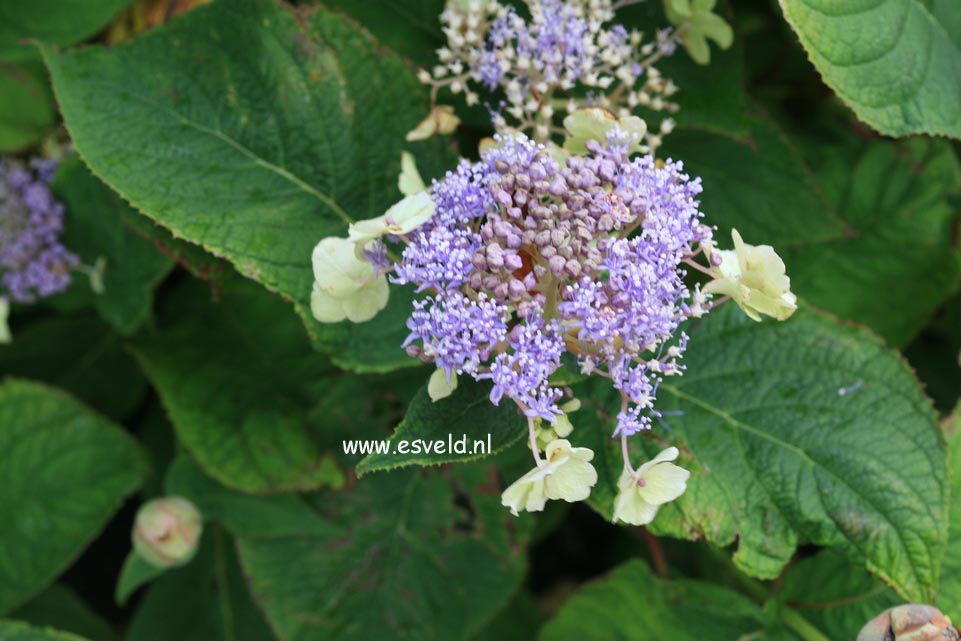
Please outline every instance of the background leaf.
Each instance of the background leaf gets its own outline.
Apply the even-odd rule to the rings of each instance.
[[[60,392],[35,383],[9,381],[0,386],[0,511],[7,515],[0,527],[0,612],[6,612],[27,600],[48,585],[73,559],[103,526],[125,497],[139,486],[147,472],[145,458],[133,440],[118,428]]]
[[[56,114],[54,109],[52,93],[44,66],[39,61],[30,60],[17,64],[6,62],[0,62],[0,95],[3,99],[0,103],[0,152],[11,152],[38,142],[55,121]]]
[[[40,380],[67,390],[114,420],[124,420],[136,410],[148,392],[148,384],[133,358],[126,352],[122,339],[91,312],[42,317],[15,329],[16,339],[12,343],[0,346],[0,371],[5,375]]]
[[[513,518],[499,505],[499,493],[491,468],[479,465],[458,466],[449,476],[401,470],[372,476],[345,492],[324,491],[310,495],[264,498],[235,495],[200,475],[188,462],[181,460],[168,477],[169,491],[192,498],[206,515],[223,522],[238,538],[241,562],[252,583],[253,592],[282,641],[303,641],[321,638],[347,641],[373,639],[418,638],[454,640],[469,639],[505,603],[522,578],[524,564],[520,546],[525,535],[508,527]]]
[[[917,139],[901,144],[857,141],[849,134],[840,141],[808,143],[819,151],[811,156],[817,172],[810,171],[799,150],[770,120],[754,117],[752,138],[742,142],[701,132],[681,131],[672,134],[665,146],[666,154],[683,159],[687,170],[703,179],[702,207],[708,220],[720,228],[716,235],[722,247],[730,245],[730,228],[736,228],[748,243],[773,245],[785,262],[795,294],[843,318],[866,323],[895,345],[902,345],[915,335],[937,308],[961,283],[958,250],[951,231],[958,220],[957,208],[948,201],[961,190],[961,172],[953,150],[943,142]]]
[[[802,309],[790,321],[754,323],[736,308],[720,308],[690,330],[691,340],[685,357],[686,375],[661,384],[657,408],[666,414],[663,434],[683,451],[681,465],[694,469],[687,492],[654,521],[655,531],[677,537],[703,538],[720,547],[739,541],[734,561],[741,570],[761,578],[776,578],[801,542],[831,546],[884,579],[908,599],[931,600],[937,592],[941,558],[947,537],[947,487],[944,443],[931,406],[912,373],[898,357],[865,331],[840,326],[813,312]],[[613,398],[594,391],[592,400],[604,413],[599,421],[583,410],[574,416],[573,441],[595,449],[600,479],[589,500],[606,516],[611,513],[621,463],[620,453],[606,437],[615,424],[611,414]],[[634,461],[649,458],[665,445],[656,434]]]
[[[408,407],[404,419],[396,428],[390,438],[390,454],[373,453],[365,457],[355,468],[358,476],[374,471],[391,469],[413,465],[437,465],[447,462],[466,462],[491,455],[523,439],[527,434],[527,422],[512,403],[504,402],[495,407],[490,401],[491,384],[476,382],[463,375],[458,382],[458,389],[449,397],[436,402],[430,399],[425,386],[420,389]],[[444,444],[444,454],[435,451],[403,454],[396,450],[400,441],[406,441],[408,447],[418,440],[432,443],[440,439]],[[447,451],[448,439],[458,440],[467,436],[465,454]],[[477,442],[483,443],[485,450],[490,444],[490,450],[478,455],[473,452]]]
[[[832,0],[780,0],[781,7],[811,60],[826,82],[862,120],[884,134],[895,136],[923,133],[961,138],[961,20],[955,19],[957,7],[953,0],[880,0],[839,3]]]
[[[59,0],[32,0],[28,2],[7,2],[0,6],[0,60],[19,60],[36,57],[36,49],[29,43],[24,44],[23,40],[32,40],[59,45],[71,45],[93,36],[133,0],[87,0],[65,3]]]
[[[86,641],[80,637],[70,633],[49,629],[44,629],[32,627],[25,623],[14,621],[0,621],[0,637],[5,641]]]
[[[576,592],[547,623],[538,637],[539,641],[571,641],[588,638],[619,639],[626,641],[652,641],[670,638],[680,640],[767,638],[764,631],[774,624],[757,605],[734,591],[704,582],[682,580],[668,581],[655,577],[644,561],[632,560],[620,566],[605,577]]]
[[[66,227],[61,240],[90,268],[101,260],[105,262],[102,293],[93,292],[89,278],[80,273],[75,273],[70,289],[56,300],[59,305],[68,307],[89,304],[96,308],[99,314],[122,334],[129,335],[147,319],[151,311],[154,288],[172,271],[172,261],[161,253],[153,244],[130,229],[125,221],[133,213],[119,197],[89,172],[76,155],[72,155],[60,165],[53,186],[54,192],[66,207]]]
[[[135,352],[160,396],[181,441],[210,475],[231,487],[252,492],[302,490],[343,483],[342,474],[327,452],[330,442],[320,438],[326,426],[338,425],[345,414],[321,411],[323,398],[336,398],[339,404],[346,398],[332,396],[338,373],[325,358],[313,352],[291,308],[248,281],[238,278],[224,285],[216,294],[199,281],[189,281],[164,302],[167,309],[159,329],[137,340]],[[353,416],[362,416],[366,399],[357,396]]]
[[[371,323],[320,325],[311,318],[308,307],[312,279],[310,252],[323,236],[344,234],[349,220],[380,215],[401,196],[396,187],[403,137],[427,112],[425,96],[411,70],[348,20],[319,7],[296,12],[271,0],[242,0],[198,8],[161,29],[110,49],[89,49],[63,54],[47,46],[44,51],[64,117],[77,149],[95,173],[137,207],[173,232],[232,262],[239,271],[295,302],[318,344],[341,355],[342,363],[369,370],[385,370],[411,362],[399,347],[409,306],[395,303]],[[439,140],[413,146],[423,176],[437,176],[450,162]],[[369,342],[381,340],[385,324],[395,332],[391,350],[369,350]]]
[[[248,588],[237,561],[235,548],[221,530],[215,527],[212,531],[205,532],[198,554],[187,566],[172,569],[152,585],[131,623],[126,640],[131,641],[250,641],[272,641],[274,637],[256,604],[252,602]]]
[[[808,558],[803,559],[790,567],[784,577],[783,588],[778,595],[778,600],[800,613],[830,639],[854,639],[867,622],[888,608],[903,604],[903,600],[893,591],[835,552],[827,550]]]
[[[90,641],[115,641],[119,638],[107,621],[91,610],[89,606],[69,588],[59,584],[54,584],[30,601],[11,613],[10,617],[38,626],[55,628],[82,636]]]

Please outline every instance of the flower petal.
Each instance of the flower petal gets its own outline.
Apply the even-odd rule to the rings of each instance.
[[[639,478],[643,479],[645,485],[638,487],[639,493],[644,500],[653,505],[660,505],[674,500],[683,494],[687,486],[687,482],[690,477],[690,471],[668,462],[662,462],[646,470]]]

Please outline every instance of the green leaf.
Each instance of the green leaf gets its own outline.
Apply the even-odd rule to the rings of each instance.
[[[214,531],[205,532],[198,554],[187,566],[170,570],[153,584],[136,611],[126,637],[128,641],[271,641],[275,638],[252,598],[238,563],[234,547],[222,531],[214,527]]]
[[[621,565],[605,577],[575,592],[541,631],[538,641],[575,641],[585,639],[617,639],[625,641],[660,641],[667,639],[682,641],[700,641],[704,639],[729,639],[768,638],[762,634],[774,624],[761,608],[745,597],[729,589],[704,582],[685,580],[664,580],[654,576],[644,561],[632,560]]]
[[[448,398],[435,402],[430,399],[426,385],[420,389],[411,402],[403,421],[398,425],[388,441],[390,453],[370,453],[355,467],[358,477],[373,471],[389,470],[410,465],[437,465],[448,462],[463,462],[484,458],[522,440],[527,435],[527,422],[512,404],[506,402],[495,407],[490,401],[491,384],[476,382],[464,375],[459,381],[457,390]],[[407,452],[398,451],[399,447],[406,448]],[[438,451],[438,440],[443,451]]]
[[[53,104],[52,94],[44,67],[39,61],[25,61],[20,64],[0,63],[0,96],[4,97],[0,103],[0,152],[15,151],[38,142],[44,134],[54,123],[56,115]]]
[[[472,641],[530,641],[536,638],[539,630],[543,623],[543,615],[540,607],[534,596],[528,592],[521,590],[511,601]]]
[[[28,41],[33,40],[56,45],[71,45],[85,40],[94,35],[110,22],[124,8],[133,0],[87,0],[65,3],[61,0],[32,0],[28,2],[5,2],[0,7],[0,60],[19,60],[36,57],[36,50]]]
[[[719,547],[739,541],[734,561],[744,572],[763,578],[776,578],[801,542],[835,547],[853,562],[862,563],[907,598],[930,601],[936,593],[947,532],[945,449],[931,404],[907,365],[866,331],[839,325],[804,308],[788,321],[755,323],[733,306],[725,306],[690,328],[690,343],[685,356],[686,374],[661,384],[657,408],[665,414],[663,434],[683,451],[679,464],[693,471],[687,492],[654,520],[654,531],[683,538],[702,538]],[[607,440],[614,419],[591,420],[592,412],[577,412],[572,442],[594,448],[599,478],[590,502],[609,517],[621,467],[619,450]],[[609,417],[616,406],[615,393],[585,395],[574,392],[601,405]],[[644,448],[635,461],[649,458],[666,444],[638,439]]]
[[[470,639],[507,600],[523,578],[524,558],[521,548],[525,527],[502,508],[491,468],[476,464],[456,467],[447,475],[400,471],[370,476],[346,492],[324,491],[304,496],[286,495],[268,498],[238,495],[212,483],[183,460],[169,472],[168,490],[192,499],[208,517],[221,521],[237,535],[241,561],[256,599],[264,609],[278,637],[286,641],[396,639],[441,639],[455,641]]]
[[[826,82],[862,120],[884,134],[895,136],[923,133],[961,138],[961,10],[953,0],[876,0],[839,3],[834,0],[779,0],[786,18],[798,36],[809,57]]]
[[[396,188],[404,136],[428,111],[422,87],[402,59],[382,49],[350,20],[320,7],[297,11],[271,0],[239,0],[198,8],[167,26],[111,49],[91,48],[63,54],[48,46],[43,49],[61,108],[77,149],[95,173],[140,210],[173,232],[232,262],[239,271],[295,302],[318,346],[339,354],[344,365],[380,371],[413,362],[399,349],[409,308],[401,298],[370,323],[322,325],[310,318],[309,297],[313,280],[310,257],[313,246],[325,235],[344,235],[348,221],[380,215],[402,196]],[[441,140],[414,145],[423,176],[438,175],[451,162]],[[381,340],[384,326],[395,332],[389,349],[372,351],[367,346]]]
[[[325,4],[346,13],[361,23],[378,39],[419,66],[428,69],[437,64],[436,50],[446,44],[446,39],[441,29],[440,16],[445,7],[445,0],[408,0],[404,2],[397,2],[393,0],[368,0],[364,2],[356,2],[352,0],[329,0]]]
[[[24,623],[16,621],[4,621],[0,620],[0,638],[4,641],[87,641],[84,639],[71,633],[45,628],[36,628]]]
[[[93,292],[89,278],[80,273],[75,273],[70,289],[58,301],[61,306],[92,305],[104,319],[125,335],[133,333],[148,317],[151,311],[154,289],[172,269],[172,261],[158,251],[154,245],[129,228],[124,220],[133,212],[118,196],[91,174],[76,156],[70,156],[59,168],[52,188],[66,207],[66,225],[62,240],[88,266],[93,266],[99,261],[105,261],[102,293]]]
[[[942,578],[938,604],[944,613],[955,621],[961,620],[961,429],[961,405],[944,424],[948,439],[948,464],[950,472],[951,519],[949,527],[948,544],[942,567]]]
[[[148,563],[132,549],[128,554],[122,566],[115,590],[115,602],[119,605],[124,605],[131,594],[144,585],[152,581],[164,573],[168,568],[155,566]]]
[[[793,564],[785,574],[782,588],[778,594],[778,600],[801,614],[830,639],[854,639],[865,624],[886,609],[903,603],[902,599],[890,589],[835,552],[827,550]]]
[[[679,49],[675,54],[658,62],[656,67],[667,78],[671,78],[680,90],[671,99],[681,107],[674,117],[679,126],[705,130],[738,138],[748,136],[751,130],[746,111],[744,52],[741,40],[737,38],[732,47],[722,50],[711,44],[711,61],[709,65],[696,64],[686,52]],[[617,11],[613,23],[622,23],[629,29],[636,29],[644,33],[647,39],[652,38],[655,31],[669,25],[662,2],[642,2],[629,5]],[[725,14],[723,3],[716,13]]]
[[[126,351],[121,338],[106,327],[103,322],[91,313],[77,313],[41,318],[17,329],[15,339],[12,343],[0,346],[0,371],[5,375],[40,380],[67,390],[114,420],[122,421],[136,411],[148,390],[148,384],[136,363]]]
[[[0,386],[0,505],[6,517],[0,527],[0,612],[7,612],[39,592],[64,570],[107,521],[125,498],[139,486],[147,472],[145,457],[133,440],[116,425],[96,415],[63,393],[36,383],[9,381]]]
[[[688,171],[703,178],[702,204],[709,223],[719,226],[716,236],[722,247],[731,247],[730,229],[735,227],[749,244],[771,244],[786,263],[793,291],[803,299],[842,317],[865,323],[896,345],[906,344],[947,296],[961,285],[958,253],[951,240],[956,213],[947,200],[961,189],[961,172],[953,152],[945,142],[918,139],[899,144],[878,141],[820,145],[815,177],[803,162],[798,152],[772,123],[755,117],[753,138],[743,143],[724,137],[688,131],[673,133],[665,145],[666,153],[683,160]]]
[[[148,217],[128,207],[124,213],[124,220],[131,229],[154,245],[160,252],[198,278],[216,283],[223,278],[229,279],[235,272],[232,265],[208,252],[198,245],[173,236],[167,229],[161,226]]]
[[[337,372],[324,358],[312,351],[290,307],[247,280],[236,278],[219,289],[217,302],[205,284],[193,280],[174,292],[165,305],[171,312],[162,319],[159,330],[143,336],[134,346],[135,353],[158,392],[181,441],[209,474],[231,487],[250,492],[305,490],[327,485],[339,486],[344,478],[328,451],[328,441],[321,438],[327,427],[345,420],[341,413],[322,411],[325,398],[337,398],[341,404],[345,397],[328,397],[338,382]],[[353,407],[343,408],[356,418],[365,415],[368,400],[361,395],[353,399]]]
[[[108,622],[92,611],[88,605],[70,589],[59,584],[55,584],[30,601],[11,613],[11,617],[37,626],[52,627],[79,635],[91,641],[116,641],[118,637]]]
[[[961,284],[961,259],[953,236],[959,213],[954,198],[961,194],[961,165],[947,142],[916,138],[897,144],[886,142],[850,142],[845,146],[820,144],[814,165],[823,189],[846,224],[844,237],[810,247],[799,243],[787,246],[783,256],[798,292],[805,300],[840,316],[867,324],[894,345],[905,346],[943,303]]]

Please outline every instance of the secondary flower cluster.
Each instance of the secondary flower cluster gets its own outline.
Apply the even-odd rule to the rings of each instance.
[[[653,40],[643,43],[641,34],[618,24],[609,24],[615,16],[612,0],[526,0],[530,16],[527,20],[512,7],[500,4],[497,0],[450,0],[440,18],[448,44],[437,51],[439,65],[420,74],[421,81],[430,85],[433,105],[441,87],[465,96],[468,104],[479,103],[478,89],[503,92],[504,102],[490,106],[495,128],[501,134],[524,132],[539,142],[547,142],[558,129],[554,123],[555,109],[571,112],[582,106],[602,107],[624,117],[637,105],[673,113],[678,108],[670,99],[677,87],[659,73],[653,64],[676,49],[676,39],[668,28],[657,32]],[[437,132],[448,133],[458,124],[449,107],[435,107],[430,117],[407,138],[414,141]],[[666,118],[659,134],[648,134],[647,143],[653,149],[674,124]],[[572,90],[580,86],[588,96],[577,98]]]
[[[79,259],[62,245],[59,238],[63,227],[64,207],[52,195],[48,186],[56,167],[55,161],[35,159],[27,166],[0,156],[0,309],[3,339],[9,340],[5,320],[9,302],[30,303],[64,290],[69,284],[72,270],[79,265]]]
[[[570,389],[557,382],[565,355],[573,356],[581,373],[607,378],[623,399],[613,432],[620,439],[626,465],[614,516],[628,522],[647,522],[667,495],[681,494],[688,474],[672,464],[676,450],[634,471],[628,455],[627,438],[651,426],[659,381],[682,372],[679,362],[688,341],[678,325],[709,310],[709,294],[727,295],[749,310],[781,317],[791,314],[794,305],[783,265],[771,249],[745,246],[737,235],[735,252],[717,252],[699,208],[700,179],[688,177],[681,163],[636,156],[644,124],[634,117],[619,121],[599,110],[584,110],[564,120],[571,135],[565,151],[541,145],[522,135],[500,137],[473,163],[466,160],[427,190],[407,158],[400,183],[407,196],[381,217],[352,224],[348,238],[324,238],[314,251],[315,282],[312,305],[318,320],[368,320],[387,304],[387,273],[395,284],[412,284],[420,294],[408,321],[409,335],[403,346],[411,356],[438,367],[428,389],[435,400],[451,394],[459,375],[490,382],[492,403],[513,402],[528,419],[530,444],[537,466],[504,493],[504,503],[513,509],[541,510],[546,499],[582,500],[596,480],[589,449],[573,448],[565,438],[573,429],[567,414],[578,408]],[[703,290],[684,283],[688,267],[703,271],[713,279]],[[670,488],[650,481],[651,474],[671,479]],[[702,252],[709,258],[706,266],[693,261]]]

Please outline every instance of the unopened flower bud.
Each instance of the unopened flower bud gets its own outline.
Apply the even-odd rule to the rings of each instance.
[[[941,611],[929,605],[909,604],[890,608],[864,626],[858,635],[856,641],[958,641],[961,637],[961,633]]]
[[[152,500],[142,505],[136,516],[132,536],[132,540],[135,552],[146,562],[156,567],[171,567],[183,565],[189,562],[196,552],[203,527],[202,516],[191,502],[183,498],[174,496]]]

